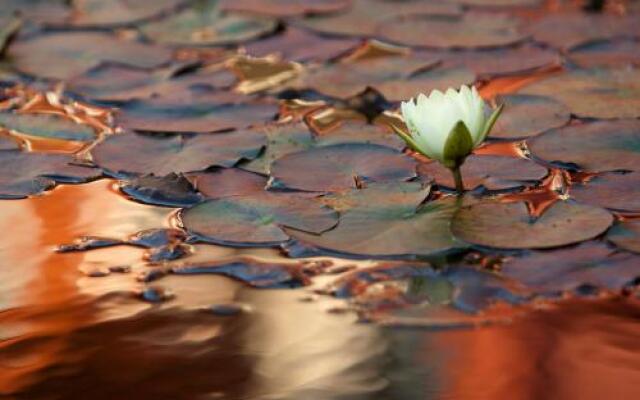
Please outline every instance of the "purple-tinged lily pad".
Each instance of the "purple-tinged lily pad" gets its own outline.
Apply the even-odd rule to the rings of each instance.
[[[350,6],[352,0],[254,0],[221,0],[221,9],[225,11],[234,11],[261,14],[277,17],[287,17],[308,14],[321,14],[338,12]]]
[[[607,234],[606,239],[618,247],[636,253],[640,253],[640,220],[627,220],[625,221],[619,222],[612,227]],[[639,265],[637,260],[635,266]]]
[[[570,111],[565,105],[551,98],[541,96],[512,94],[514,95],[509,95],[501,96],[497,99],[497,103],[506,105],[504,110],[491,132],[491,137],[508,138],[522,138],[536,135],[550,129],[563,126],[569,122],[570,118]]]
[[[275,161],[271,166],[272,186],[309,191],[334,191],[354,188],[368,182],[405,181],[415,176],[416,161],[397,151],[387,147],[371,144],[347,143],[315,148],[287,155]]]
[[[290,124],[285,124],[269,125],[264,127],[264,131],[267,138],[267,144],[264,153],[242,166],[243,169],[259,173],[269,174],[273,162],[278,159],[288,154],[312,148],[314,143],[313,137],[307,126],[303,123],[292,123]]]
[[[592,178],[587,183],[581,184],[577,184],[571,187],[570,192],[571,197],[580,203],[590,204],[617,211],[640,212],[640,172],[634,172],[625,174],[611,173],[602,174]]]
[[[182,212],[181,220],[185,228],[191,233],[196,235],[203,240],[219,243],[243,246],[267,246],[276,245],[288,240],[289,236],[283,231],[284,226],[316,234],[319,234],[334,227],[338,220],[337,213],[309,196],[302,196],[289,193],[281,193],[263,192],[245,196],[236,196],[207,201]]]
[[[253,131],[238,131],[228,133],[189,135],[172,135],[168,136],[154,135],[146,135],[130,133],[109,136],[92,150],[93,161],[100,167],[112,173],[165,176],[171,173],[180,173],[200,171],[212,166],[218,166],[231,167],[241,160],[254,158],[258,155],[266,142],[263,134]]]
[[[573,125],[552,130],[528,140],[528,146],[533,155],[548,162],[570,163],[585,171],[594,172],[601,172],[617,170],[637,170],[640,166],[640,120],[620,120],[616,121],[603,121]]]
[[[82,125],[60,116],[48,114],[20,114],[9,112],[0,112],[0,129],[4,129],[32,136],[47,138],[88,142],[96,139],[96,133],[92,128],[86,125]]]
[[[210,199],[216,199],[237,196],[243,196],[250,195],[262,192],[267,185],[268,179],[264,176],[237,168],[223,168],[213,171],[193,174],[189,174],[188,178],[199,192]]]
[[[160,176],[148,175],[131,178],[121,184],[120,190],[135,200],[143,203],[148,204],[172,207],[188,207],[201,202],[203,198],[195,189],[189,180],[183,176],[174,173],[164,176]]]
[[[640,66],[640,43],[633,40],[625,40],[621,41],[609,41],[590,43],[573,49],[567,56],[568,60],[572,63],[582,68],[607,67],[622,67],[627,66],[632,67],[636,67]]]
[[[557,202],[549,208],[538,218],[531,218],[524,202],[512,203],[502,203],[494,201],[485,201],[464,206],[456,213],[451,225],[452,232],[459,239],[472,244],[497,248],[514,249],[528,248],[535,249],[558,247],[591,239],[605,232],[613,222],[613,216],[607,211],[602,208],[564,201]]]
[[[68,23],[74,26],[90,27],[105,26],[117,26],[130,24],[159,16],[173,10],[180,5],[185,3],[185,0],[155,0],[151,2],[123,0],[84,0],[72,2],[73,13]]]

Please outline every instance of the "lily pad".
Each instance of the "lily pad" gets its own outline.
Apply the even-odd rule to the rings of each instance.
[[[103,62],[113,62],[143,68],[151,68],[159,66],[169,61],[172,53],[167,49],[129,40],[122,39],[110,34],[99,32],[56,32],[34,37],[26,40],[18,40],[8,49],[8,56],[17,69],[25,73],[45,78],[64,80],[83,73],[95,67]]]
[[[338,217],[336,212],[317,201],[307,196],[297,196],[291,193],[277,193],[263,192],[247,196],[234,196],[205,202],[182,212],[181,219],[184,226],[189,232],[204,240],[216,243],[257,246],[265,246],[276,245],[290,238],[283,230],[283,227],[289,227],[318,234],[330,229],[336,225]]]
[[[416,164],[414,160],[397,151],[384,146],[369,144],[346,143],[315,148],[305,151],[289,154],[275,161],[271,166],[272,186],[289,188],[308,191],[334,191],[358,187],[361,183],[372,182],[399,181],[407,180],[415,176],[415,170]]]
[[[284,17],[308,14],[318,14],[338,12],[350,6],[351,0],[254,0],[221,0],[221,9],[227,11],[232,11],[247,12],[267,15],[277,17]]]
[[[222,12],[219,0],[196,0],[191,6],[158,21],[154,21],[141,25],[140,29],[145,36],[156,42],[173,45],[219,45],[237,43],[258,37],[276,30],[277,20],[266,17],[238,13]]]
[[[590,43],[573,49],[567,56],[568,60],[572,63],[582,68],[607,67],[640,66],[640,43],[632,40],[626,40],[622,41],[609,41]]]
[[[18,132],[27,135],[47,138],[88,142],[96,139],[96,134],[91,127],[84,125],[78,124],[70,120],[57,115],[39,114],[17,114],[9,112],[0,112],[0,129],[5,129]]]
[[[549,162],[570,163],[585,171],[594,172],[600,172],[618,170],[637,170],[640,166],[640,120],[620,120],[618,121],[603,121],[573,125],[549,131],[528,141],[528,146],[534,156]]]
[[[360,43],[360,40],[353,38],[342,38],[322,37],[304,30],[289,26],[284,32],[278,35],[249,43],[244,46],[248,55],[259,57],[275,54],[279,55],[283,59],[295,61],[322,61],[330,59],[343,54]]]
[[[585,43],[619,37],[633,37],[640,34],[636,15],[629,15],[619,16],[607,13],[595,14],[579,13],[551,13],[534,22],[527,28],[527,32],[533,35],[535,40],[566,50]]]
[[[21,19],[30,23],[34,23],[39,25],[58,24],[62,24],[66,21],[70,14],[67,0],[2,0],[2,11],[4,15],[11,16],[16,15]]]
[[[628,69],[590,69],[588,70],[577,70],[553,76],[539,81],[522,89],[520,93],[547,96],[555,99],[568,106],[572,113],[580,117],[607,119],[626,118],[640,118],[640,70]]]
[[[631,254],[615,253],[614,250],[598,242],[588,242],[566,249],[561,249],[553,251],[535,251],[526,256],[509,259],[502,266],[501,273],[505,276],[517,280],[535,292],[546,294],[568,291],[579,291],[584,286],[613,290],[620,290],[640,275],[638,264],[639,258]]]
[[[519,30],[519,20],[506,14],[468,12],[461,15],[414,15],[387,19],[378,27],[378,33],[390,41],[404,45],[443,48],[473,48],[494,47],[510,45],[523,41],[525,37]]]
[[[73,11],[72,17],[68,23],[74,26],[81,26],[85,27],[92,26],[117,26],[130,24],[159,16],[173,10],[178,6],[185,3],[185,0],[156,0],[150,2],[123,0],[84,0],[72,2]]]
[[[10,137],[4,136],[0,136],[0,151],[5,150],[19,150],[20,146],[18,142]]]
[[[493,201],[485,201],[462,207],[457,213],[452,222],[452,231],[457,238],[472,244],[497,248],[514,249],[526,248],[537,249],[557,247],[592,239],[607,230],[613,221],[613,216],[603,208],[563,201],[555,202],[546,212],[536,219],[531,217],[524,202],[512,203],[501,203]]]
[[[136,134],[132,133],[113,135],[97,145],[92,151],[93,160],[97,165],[111,173],[116,173],[164,176],[173,173],[182,173],[196,171],[200,171],[212,166],[232,167],[241,159],[250,159],[257,156],[265,144],[264,135],[253,131],[240,131],[228,133],[193,135],[186,136],[176,135],[165,136]]]
[[[565,105],[553,99],[541,96],[525,95],[514,94],[510,95],[501,96],[497,99],[497,103],[505,105],[505,109],[496,123],[491,133],[491,137],[510,138],[522,138],[536,135],[550,129],[560,127],[566,125],[570,119],[570,111]]]
[[[314,140],[307,126],[303,123],[292,123],[290,124],[267,125],[264,129],[267,139],[267,143],[265,152],[255,159],[243,165],[243,168],[253,172],[268,174],[274,161],[288,154],[312,148]]]
[[[202,173],[190,174],[188,178],[200,193],[211,199],[216,199],[234,196],[244,196],[259,193],[263,191],[267,185],[267,177],[237,168],[225,168]]]
[[[387,100],[398,102],[414,97],[418,93],[429,93],[433,90],[439,90],[444,91],[451,87],[458,88],[463,85],[471,85],[476,79],[476,75],[469,69],[465,67],[456,67],[454,68],[436,68],[415,74],[408,79],[398,80],[388,80],[373,85],[378,91],[382,93]]]
[[[11,38],[16,34],[19,29],[21,25],[21,21],[10,13],[4,13],[0,15],[0,55],[4,54],[4,52]]]
[[[637,253],[640,253],[640,220],[627,220],[625,221],[619,222],[610,229],[606,237],[608,240],[620,248]]]
[[[216,94],[193,95],[185,99],[178,97],[158,97],[150,99],[130,102],[121,108],[115,118],[116,124],[128,129],[151,132],[212,132],[237,128],[243,128],[254,124],[263,123],[273,119],[277,112],[277,106],[273,104],[241,102],[248,99],[224,93]]]
[[[345,120],[326,129],[321,130],[315,130],[315,143],[319,146],[331,145],[349,143],[361,143],[381,145],[401,151],[406,147],[404,141],[387,126],[366,123],[362,121],[350,120]]]
[[[599,175],[591,179],[587,183],[572,186],[570,190],[570,196],[579,202],[598,206],[618,211],[636,212],[640,212],[640,172],[624,174],[610,173]]]
[[[331,197],[325,201],[341,212],[340,222],[337,227],[320,235],[313,235],[288,229],[288,234],[307,245],[311,245],[323,251],[344,256],[371,257],[397,257],[402,258],[419,256],[424,257],[440,255],[465,246],[454,240],[449,228],[451,219],[456,209],[455,200],[448,198],[420,204],[429,194],[429,187],[423,187],[419,182],[407,183],[379,184],[363,189],[353,190],[345,194]]]
[[[438,15],[457,15],[461,13],[461,7],[451,2],[436,1],[436,2],[418,0],[412,1],[364,0],[353,0],[352,4],[346,12],[337,13],[326,16],[321,15],[296,20],[297,25],[323,33],[356,36],[372,36],[378,32],[380,23],[386,18],[399,15],[433,14]]]
[[[522,187],[542,180],[548,173],[547,169],[527,159],[503,156],[483,156],[471,155],[461,167],[461,171],[464,178],[465,189],[471,190],[482,187],[488,190],[501,190]],[[430,163],[423,163],[418,166],[419,175],[434,179],[437,184],[453,189],[455,185],[451,172],[439,163],[432,162]]]
[[[82,183],[97,178],[101,175],[101,171],[95,168],[91,168],[74,163],[74,159],[66,155],[60,154],[28,153],[15,150],[2,150],[0,154],[0,199],[13,199],[24,198],[51,189],[58,183]]]
[[[197,193],[191,182],[183,176],[176,174],[169,174],[165,176],[159,176],[148,175],[137,177],[133,177],[121,184],[120,190],[135,200],[147,204],[157,205],[171,207],[189,207],[202,201],[204,197]]]

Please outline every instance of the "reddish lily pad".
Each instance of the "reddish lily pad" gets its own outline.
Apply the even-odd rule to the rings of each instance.
[[[353,0],[352,4],[348,11],[327,16],[315,16],[298,20],[297,23],[302,26],[323,33],[357,36],[372,36],[378,32],[380,23],[386,18],[399,15],[431,14],[440,15],[457,15],[461,13],[460,6],[451,2],[435,2],[418,0],[412,1],[366,0]]]
[[[501,203],[493,201],[485,201],[461,207],[452,222],[452,231],[457,238],[472,244],[497,248],[514,249],[526,248],[537,249],[558,247],[591,239],[605,232],[613,222],[613,216],[603,208],[563,201],[557,202],[549,208],[539,217],[535,219],[530,216],[525,203]]]
[[[351,0],[254,0],[221,0],[221,9],[227,11],[249,12],[277,17],[284,17],[308,14],[318,14],[338,12],[350,6]]]
[[[609,173],[596,176],[591,179],[585,184],[575,185],[571,187],[570,192],[571,197],[582,203],[590,204],[614,210],[621,211],[640,212],[640,171],[626,174]]]
[[[570,163],[585,171],[594,172],[601,172],[617,170],[637,170],[640,166],[640,120],[620,120],[618,121],[602,121],[568,126],[550,131],[529,140],[528,145],[533,155],[548,162]]]
[[[58,183],[83,183],[97,178],[101,175],[101,171],[95,168],[91,168],[74,163],[74,159],[66,155],[60,154],[27,153],[16,150],[2,150],[0,154],[0,198],[6,199],[23,198],[51,189]]]
[[[611,14],[577,13],[558,14],[552,13],[531,24],[526,31],[534,36],[535,40],[566,50],[585,43],[619,37],[630,37],[637,36],[640,32],[637,22],[637,16],[633,15],[618,16]]]
[[[614,250],[598,242],[588,242],[574,247],[552,251],[535,251],[524,257],[513,258],[508,260],[502,265],[501,274],[516,280],[535,292],[546,294],[569,291],[579,292],[583,286],[612,290],[621,290],[635,279],[640,276],[638,265],[639,258],[631,254],[615,253]]]
[[[250,195],[262,192],[267,185],[267,177],[237,168],[225,168],[217,170],[201,173],[191,174],[188,178],[198,191],[210,199],[216,199],[234,196],[243,196]]]
[[[537,182],[544,178],[548,173],[547,169],[527,159],[503,156],[484,156],[470,155],[461,168],[464,179],[465,188],[471,190],[482,187],[488,190],[500,190],[521,187]],[[419,175],[435,179],[437,184],[453,189],[455,185],[451,172],[438,162],[419,164],[418,169]]]
[[[389,80],[373,85],[376,89],[382,93],[387,100],[399,102],[416,96],[417,93],[429,93],[433,90],[439,90],[444,91],[451,87],[458,88],[463,85],[471,85],[476,79],[476,75],[470,70],[465,67],[457,67],[453,68],[437,68],[418,73],[405,80]]]
[[[2,11],[4,15],[16,15],[23,20],[40,25],[56,24],[60,24],[64,23],[71,13],[68,7],[68,1],[64,0],[2,0]]]
[[[609,41],[590,43],[573,49],[567,56],[570,62],[582,68],[607,67],[621,67],[626,66],[635,67],[640,66],[640,42],[629,40],[623,41]]]
[[[283,227],[289,227],[317,234],[321,233],[334,227],[338,220],[336,212],[307,196],[297,196],[291,193],[277,193],[264,192],[245,196],[234,196],[205,202],[182,212],[181,219],[184,226],[188,231],[204,240],[219,243],[241,245],[267,246],[276,245],[290,238],[283,230]]]
[[[21,25],[21,21],[10,13],[4,13],[0,15],[0,55],[2,55],[11,38],[16,34],[19,29]]]
[[[18,142],[10,137],[2,136],[0,136],[0,151],[5,150],[19,150],[20,146]]]
[[[360,43],[359,39],[322,37],[304,30],[293,27],[288,27],[283,33],[244,45],[244,47],[248,55],[260,57],[272,54],[277,54],[283,59],[295,61],[306,61],[313,60],[324,61],[339,56]]]
[[[455,200],[449,198],[421,204],[428,195],[429,187],[423,187],[419,182],[407,183],[375,184],[368,188],[355,190],[328,198],[327,203],[341,212],[340,222],[337,227],[320,235],[315,235],[287,230],[290,235],[307,245],[311,245],[321,250],[348,256],[367,257],[425,257],[444,254],[464,246],[454,240],[449,228],[451,219],[456,209]]]
[[[580,117],[607,119],[628,118],[640,118],[640,71],[632,69],[591,69],[589,70],[578,70],[552,76],[525,87],[521,92],[527,94],[541,95],[553,98],[568,106],[572,113]]]
[[[403,150],[406,146],[403,140],[397,135],[387,126],[376,125],[354,120],[347,120],[321,131],[315,131],[315,142],[318,146],[322,146],[346,143],[360,143],[375,144],[384,146],[399,150]]]
[[[242,128],[252,125],[266,122],[273,119],[277,113],[277,105],[251,102],[240,103],[247,98],[225,93],[199,95],[189,95],[187,99],[176,97],[158,97],[150,99],[130,102],[121,108],[115,119],[117,124],[128,129],[152,132],[212,132],[237,128]]]
[[[120,190],[135,200],[147,204],[172,207],[188,207],[203,201],[203,196],[196,192],[191,182],[181,175],[172,173],[165,176],[156,176],[152,175],[136,176],[129,179],[120,185]]]
[[[34,37],[27,40],[18,40],[9,49],[8,56],[17,69],[31,75],[47,78],[64,80],[83,73],[95,67],[103,62],[113,62],[143,68],[150,68],[162,65],[170,60],[171,52],[166,49],[138,42],[122,39],[110,34],[99,32],[57,32]]]
[[[185,3],[185,0],[156,0],[150,2],[123,0],[84,0],[73,2],[73,13],[69,23],[74,26],[114,26],[130,24],[165,14],[173,10],[178,6]]]
[[[277,21],[270,18],[246,14],[226,12],[222,11],[218,0],[198,0],[191,6],[158,21],[153,21],[140,26],[140,30],[151,40],[161,43],[173,45],[219,45],[237,43],[255,38],[274,31],[277,26]]]
[[[0,129],[5,129],[18,132],[23,134],[47,138],[88,142],[96,139],[96,134],[92,128],[88,126],[79,124],[60,116],[43,114],[19,114],[8,112],[0,112]]]
[[[550,129],[560,127],[566,125],[570,119],[570,111],[565,105],[553,99],[541,96],[515,94],[502,96],[497,99],[497,103],[505,105],[505,109],[491,131],[491,137],[510,138],[522,138],[536,135]]]
[[[516,7],[535,6],[541,4],[544,0],[456,0],[458,3],[470,6],[477,6],[500,7]]]
[[[640,220],[628,220],[619,222],[610,229],[606,238],[618,247],[636,253],[640,253]],[[636,266],[638,265],[636,261]]]
[[[525,36],[519,32],[519,20],[506,14],[485,13],[477,12],[468,12],[464,14],[455,16],[447,15],[414,15],[387,19],[379,26],[378,31],[383,37],[393,42],[405,45],[416,46],[446,48],[474,48],[493,47],[511,45],[524,40]]]
[[[308,191],[334,191],[358,187],[361,183],[372,182],[399,181],[407,180],[415,176],[415,161],[399,152],[387,147],[371,144],[347,143],[320,147],[287,155],[275,161],[271,166],[272,186],[289,188]]]
[[[193,135],[187,136],[175,135],[167,136],[134,134],[132,133],[113,135],[97,145],[92,151],[93,160],[97,165],[111,173],[138,174],[153,174],[157,176],[164,176],[171,173],[181,173],[195,171],[200,171],[212,166],[232,167],[240,160],[253,158],[257,156],[265,144],[264,135],[254,131],[240,131],[228,133]]]
[[[255,159],[242,166],[245,169],[259,173],[268,174],[274,161],[288,154],[308,149],[313,146],[313,138],[307,126],[303,123],[291,123],[293,124],[270,125],[263,128],[267,138],[267,143],[265,152]]]

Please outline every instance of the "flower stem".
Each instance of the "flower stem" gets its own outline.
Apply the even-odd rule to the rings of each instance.
[[[464,185],[460,169],[460,166],[455,166],[450,169],[452,173],[454,178],[456,191],[459,196],[463,194],[464,190]]]

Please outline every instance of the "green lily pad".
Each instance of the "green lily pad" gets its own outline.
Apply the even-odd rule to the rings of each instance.
[[[184,226],[188,231],[204,240],[219,243],[241,245],[267,246],[276,245],[290,238],[283,230],[283,227],[289,227],[317,234],[321,233],[334,227],[338,220],[337,213],[309,196],[297,196],[291,193],[277,193],[264,192],[246,196],[234,196],[205,202],[182,212],[181,219]]]
[[[138,42],[122,39],[110,34],[99,32],[56,32],[38,36],[25,40],[19,40],[12,44],[7,53],[9,58],[18,70],[31,75],[45,78],[65,80],[88,71],[103,62],[111,62],[143,68],[151,68],[159,66],[169,61],[172,53],[167,49]]]
[[[620,248],[637,253],[640,253],[640,220],[627,220],[625,221],[619,222],[610,229],[606,237],[608,240]]]
[[[624,174],[610,173],[599,175],[591,179],[585,184],[577,184],[572,186],[570,190],[570,196],[580,203],[590,204],[617,211],[640,212],[640,172]]]
[[[123,0],[83,0],[72,2],[74,12],[68,23],[74,26],[90,27],[101,26],[117,26],[130,24],[165,14],[173,10],[180,5],[185,3],[185,0],[155,0],[150,2]]]
[[[237,43],[255,38],[274,31],[277,26],[277,20],[266,17],[221,11],[220,0],[196,0],[191,6],[158,21],[154,21],[141,25],[140,29],[145,36],[156,42],[173,45],[219,45]]]
[[[637,170],[640,166],[640,120],[620,120],[618,121],[602,121],[568,126],[550,131],[528,140],[528,146],[534,156],[549,162],[573,163],[583,170],[591,172],[600,172],[618,170]]]
[[[228,11],[235,11],[262,14],[277,17],[284,17],[308,14],[318,14],[338,12],[350,6],[352,0],[255,0],[222,0],[221,5],[221,9]]]
[[[498,248],[513,249],[527,248],[536,249],[558,247],[591,239],[601,234],[609,228],[613,221],[613,216],[603,208],[563,201],[557,202],[549,208],[538,219],[533,219],[529,214],[525,203],[501,203],[493,201],[485,201],[463,207],[457,212],[452,224],[452,230],[455,236],[459,239],[472,244]]]
[[[111,135],[93,149],[91,153],[94,161],[98,166],[112,173],[134,174],[163,176],[173,173],[182,173],[196,171],[200,171],[212,166],[232,167],[241,159],[250,159],[257,156],[265,144],[265,138],[261,133],[253,131],[238,131],[228,133],[193,135],[186,136],[176,135],[167,136],[134,134],[134,133]]]
[[[58,183],[81,183],[98,178],[102,174],[99,169],[86,167],[74,163],[74,158],[61,154],[28,153],[17,150],[2,150],[0,154],[0,199],[13,199],[24,198],[51,189]]]
[[[520,93],[546,96],[555,99],[569,107],[572,113],[582,117],[605,119],[634,118],[640,117],[640,71],[632,69],[591,69],[587,70],[577,70],[549,77],[532,84],[522,89]]]
[[[272,120],[277,113],[277,106],[273,104],[242,102],[248,99],[231,94],[223,93],[213,93],[200,95],[188,95],[185,99],[178,96],[159,97],[143,100],[132,101],[121,108],[115,117],[116,124],[127,129],[151,132],[195,132],[199,133],[220,131],[235,128],[242,128]]]
[[[567,57],[570,62],[582,68],[608,67],[621,67],[628,66],[632,67],[640,65],[640,43],[633,40],[623,40],[621,41],[608,41],[592,43],[577,47],[570,51]]]
[[[536,135],[550,129],[560,127],[566,125],[570,119],[570,111],[565,105],[553,99],[541,96],[525,95],[514,94],[516,95],[509,95],[501,96],[496,100],[498,104],[505,104],[505,109],[495,124],[491,132],[491,137],[508,138],[522,138]]]
[[[421,204],[429,194],[429,188],[415,182],[409,183],[374,184],[364,189],[358,189],[326,198],[326,202],[341,212],[340,222],[337,227],[320,235],[313,235],[288,229],[289,234],[302,243],[316,247],[320,250],[347,256],[370,257],[424,257],[440,255],[465,246],[455,241],[449,228],[451,219],[456,210],[455,199],[447,198]]]
[[[447,48],[474,48],[493,47],[511,45],[524,40],[526,36],[519,32],[519,19],[505,14],[474,12],[468,12],[461,15],[421,15],[405,16],[387,19],[378,27],[378,33],[386,39],[402,45]]]
[[[466,190],[471,190],[482,187],[488,190],[499,190],[510,189],[530,185],[543,179],[548,173],[547,169],[527,159],[503,156],[484,156],[470,155],[461,168]],[[450,170],[435,161],[430,163],[423,163],[418,166],[419,175],[434,179],[437,184],[450,188],[454,188],[455,184]]]
[[[370,182],[403,181],[414,177],[416,164],[414,160],[397,151],[387,147],[371,144],[347,143],[320,147],[287,155],[275,161],[271,166],[272,186],[309,191],[334,191],[358,187],[362,183]]]
[[[198,191],[210,199],[216,199],[234,196],[243,196],[250,195],[262,192],[267,185],[268,179],[264,176],[237,168],[223,168],[213,171],[200,173],[190,174],[188,178]]]
[[[79,124],[60,116],[44,114],[17,114],[9,112],[0,112],[0,128],[18,132],[23,134],[47,138],[59,139],[76,141],[89,142],[96,138],[96,134],[92,128],[88,126]]]
[[[501,274],[518,281],[536,293],[549,294],[568,291],[580,292],[583,287],[614,290],[621,290],[640,275],[638,264],[639,258],[631,254],[615,253],[614,250],[598,242],[588,242],[573,247],[551,251],[535,251],[524,257],[511,258],[504,262],[501,269]]]

